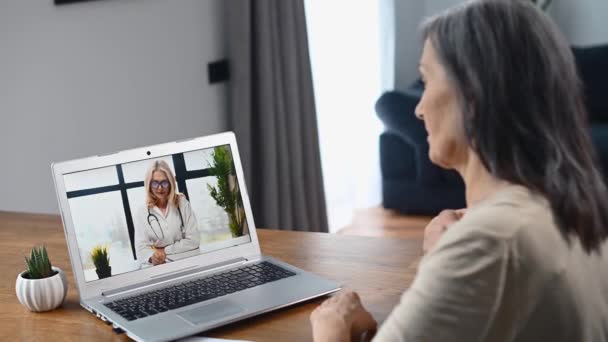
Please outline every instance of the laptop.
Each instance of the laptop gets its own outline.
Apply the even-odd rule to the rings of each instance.
[[[82,306],[115,329],[138,341],[167,341],[189,336],[220,326],[331,293],[341,289],[338,284],[261,253],[235,137],[232,131],[209,136],[139,148],[53,164],[52,170],[72,267]]]

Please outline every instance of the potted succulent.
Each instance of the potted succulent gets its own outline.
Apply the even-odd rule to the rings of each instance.
[[[16,292],[19,302],[31,311],[36,312],[48,311],[56,308],[62,304],[67,294],[67,279],[64,272],[60,269],[51,265],[45,245],[40,247],[35,247],[31,250],[30,257],[25,257],[27,269],[19,274],[16,281]]]
[[[91,253],[91,258],[96,268],[96,272],[100,280],[101,279],[106,278],[111,276],[111,267],[109,264],[109,259],[107,249],[108,248],[104,246],[99,245],[94,247]]]
[[[215,147],[212,155],[213,161],[208,169],[210,174],[217,178],[217,187],[208,186],[209,194],[224,211],[228,214],[229,222],[229,228],[233,237],[238,237],[243,235],[245,220],[245,215],[243,206],[241,201],[240,190],[236,178],[233,160],[229,150],[225,146]]]

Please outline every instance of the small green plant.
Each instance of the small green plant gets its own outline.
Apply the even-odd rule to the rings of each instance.
[[[242,236],[245,217],[241,201],[240,192],[236,178],[233,160],[229,150],[225,146],[215,147],[212,156],[214,162],[210,163],[209,173],[217,178],[217,187],[208,186],[209,194],[216,202],[229,216],[229,229],[234,237]]]
[[[91,258],[95,266],[98,270],[102,270],[110,268],[109,263],[109,259],[107,249],[107,247],[99,245],[95,247],[94,247],[91,253]]]
[[[27,271],[23,276],[30,279],[41,279],[50,277],[54,275],[55,273],[52,268],[48,255],[47,251],[44,245],[38,247],[33,247],[31,251],[30,257],[25,256],[26,266],[27,264]]]
[[[91,254],[91,258],[96,268],[96,272],[100,280],[101,279],[106,278],[111,276],[111,266],[109,265],[109,261],[108,251],[106,246],[97,245],[92,249]]]

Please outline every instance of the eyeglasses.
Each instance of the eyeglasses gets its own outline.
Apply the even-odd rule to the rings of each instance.
[[[165,180],[161,181],[152,181],[151,183],[151,187],[155,189],[157,189],[161,187],[165,189],[169,187],[170,186],[170,182],[168,180]]]

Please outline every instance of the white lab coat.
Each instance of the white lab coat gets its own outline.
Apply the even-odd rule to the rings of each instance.
[[[135,229],[135,243],[137,258],[142,264],[146,264],[153,253],[152,246],[165,246],[165,252],[167,256],[193,250],[198,249],[200,245],[200,234],[198,228],[198,223],[190,204],[185,197],[181,194],[179,204],[183,220],[184,227],[181,229],[181,222],[179,212],[174,204],[169,204],[166,217],[162,212],[162,210],[155,206],[148,211],[148,207],[145,205],[140,208],[137,213],[134,221]],[[149,213],[157,218],[150,217],[151,227],[148,221]]]

